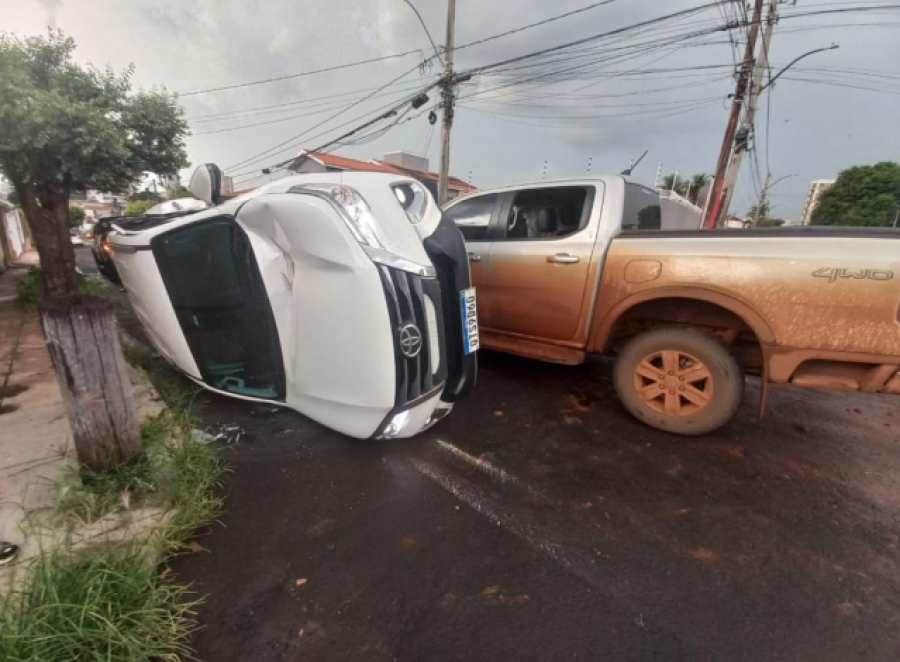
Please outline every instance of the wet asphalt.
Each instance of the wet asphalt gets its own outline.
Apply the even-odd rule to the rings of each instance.
[[[200,659],[207,662],[290,660],[898,660],[900,651],[900,400],[891,397],[771,388],[766,418],[755,417],[758,383],[749,380],[745,404],[731,425],[700,439],[677,438],[648,428],[633,420],[618,403],[611,387],[609,361],[568,368],[482,351],[480,380],[474,394],[436,427],[413,440],[378,442],[349,440],[293,412],[204,395],[204,424],[228,437],[223,450],[233,469],[224,490],[227,512],[199,543],[203,549],[172,562],[176,575],[206,597],[198,612],[202,627],[193,640]]]

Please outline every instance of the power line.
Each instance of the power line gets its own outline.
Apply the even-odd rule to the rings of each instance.
[[[566,18],[603,6],[611,4],[619,0],[604,0],[581,8],[558,15],[533,23],[501,33],[467,43],[456,47],[457,51],[479,45],[541,26]]]
[[[375,58],[367,59],[345,64],[276,77],[205,89],[179,93],[179,96],[184,97],[217,92],[265,84],[269,83],[321,74],[388,60],[400,58],[413,54],[419,54],[420,50],[413,50],[404,52]]]
[[[480,74],[506,65],[531,59],[602,39],[618,35],[644,27],[668,21],[680,17],[698,13],[717,6],[717,2],[707,4],[673,13],[613,30],[537,51],[471,69],[468,73],[473,74]],[[717,31],[725,30],[728,26],[715,30]]]
[[[439,50],[434,41],[423,18],[411,0],[403,0],[413,11],[418,19],[427,37],[433,48],[435,55],[443,66],[443,60],[441,57]]]
[[[304,131],[273,146],[255,155],[230,166],[228,169],[238,168],[256,163],[261,159],[290,147],[294,143],[315,129],[327,123],[356,106],[362,103],[387,87],[395,83],[413,71],[416,67],[405,72],[385,85],[377,89],[375,93],[368,95],[344,108],[332,117],[328,118]],[[679,16],[695,13],[713,5],[707,5],[701,8],[679,12],[675,14],[645,22],[608,33],[599,35],[551,49],[546,49],[541,52],[551,52],[582,43],[587,43],[603,37],[619,34],[648,25],[661,22]],[[518,61],[542,53],[538,52],[529,56],[523,56],[510,61]],[[435,58],[427,58],[427,62]],[[527,26],[521,29],[530,29]],[[484,43],[483,39],[480,43]]]
[[[524,126],[560,129],[597,129],[596,123],[587,125],[573,125],[551,124],[536,122],[523,122],[505,118],[486,111],[476,109],[469,106],[461,106],[464,110],[478,113],[491,115],[495,121]],[[664,113],[654,117],[648,116],[643,117],[632,122],[620,122],[609,126],[617,128],[636,124],[640,124],[644,125],[652,122],[677,116],[692,112],[705,108],[716,106],[717,102],[707,102],[675,111],[670,113]],[[630,117],[634,113],[629,113],[620,116],[625,117]]]
[[[285,150],[280,148],[286,147],[290,148],[291,144],[302,138],[315,129],[320,127],[373,97],[379,92],[392,85],[414,71],[418,66],[405,71],[401,74],[376,90],[376,91],[350,104],[334,115],[291,137],[255,155],[230,166],[228,169],[237,168],[255,163],[268,156]],[[424,92],[433,87],[433,83],[421,91]]]

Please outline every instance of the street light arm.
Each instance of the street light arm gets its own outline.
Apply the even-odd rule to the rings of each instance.
[[[798,57],[791,62],[780,71],[765,84],[761,87],[759,92],[761,93],[767,89],[775,83],[777,79],[790,69],[790,68],[803,59],[817,53],[838,49],[840,44],[833,44],[829,47],[816,49],[808,52]]]
[[[439,50],[431,36],[429,31],[421,15],[417,9],[412,3],[411,0],[404,0],[405,3],[414,11],[428,38],[435,52],[435,55],[443,67],[444,63],[439,51]]]
[[[797,175],[793,174],[790,174],[785,176],[784,176],[777,179],[773,182],[767,186],[767,190],[772,188],[778,184],[779,183],[785,180],[793,177]]]

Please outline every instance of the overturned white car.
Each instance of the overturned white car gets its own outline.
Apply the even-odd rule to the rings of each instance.
[[[173,365],[202,386],[227,396],[288,406],[333,429],[357,438],[409,437],[425,429],[449,413],[454,403],[470,391],[476,378],[477,324],[464,242],[456,226],[444,217],[429,192],[416,180],[382,173],[348,173],[290,176],[203,211],[138,217],[118,223],[110,240],[116,266],[136,312],[154,345]],[[196,196],[217,202],[218,169],[206,165],[191,184]]]

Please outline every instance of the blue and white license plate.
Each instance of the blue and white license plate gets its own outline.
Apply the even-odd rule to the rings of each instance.
[[[462,314],[463,338],[464,351],[466,355],[470,354],[478,350],[480,346],[477,317],[476,302],[476,294],[475,287],[460,291],[460,302]]]

